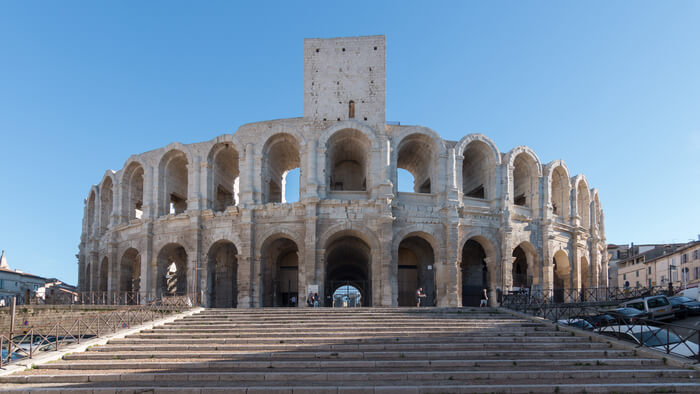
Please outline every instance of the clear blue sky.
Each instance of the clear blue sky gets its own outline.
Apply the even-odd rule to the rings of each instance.
[[[130,155],[161,147],[171,142],[197,143],[234,130],[247,122],[302,116],[302,38],[384,34],[387,38],[387,120],[429,126],[447,139],[457,140],[467,133],[480,132],[492,138],[503,153],[522,143],[532,147],[544,163],[563,158],[573,174],[584,173],[593,187],[598,188],[605,215],[608,243],[686,242],[700,233],[700,2],[696,1],[604,1],[362,2],[259,2],[244,6],[236,2],[50,1],[0,1],[0,248],[5,249],[11,266],[43,276],[55,276],[75,284],[83,204],[91,185],[99,182],[107,169],[119,170]]]

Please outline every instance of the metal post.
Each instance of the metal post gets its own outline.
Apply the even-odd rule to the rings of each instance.
[[[11,346],[13,338],[15,321],[16,303],[16,297],[13,296],[11,302],[11,314],[10,327],[9,334],[10,346]]]

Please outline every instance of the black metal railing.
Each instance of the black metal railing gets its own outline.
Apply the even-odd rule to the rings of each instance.
[[[598,304],[606,304],[611,305],[635,298],[659,294],[666,294],[668,289],[666,287],[656,286],[648,288],[628,288],[606,287],[599,288],[545,289],[525,289],[504,294],[503,299],[502,306],[512,309],[527,313],[531,313],[531,311],[540,309],[552,304],[581,304],[585,303]]]
[[[2,352],[0,359],[0,367],[19,359],[33,358],[38,351],[58,351],[61,347],[71,343],[79,343],[83,340],[98,337],[150,321],[189,309],[194,305],[194,297],[187,295],[163,296],[144,305],[127,306],[114,310],[89,316],[83,316],[41,326],[34,326],[22,329],[22,334],[15,336],[13,331],[14,327],[10,327],[9,333],[0,334],[0,348]]]

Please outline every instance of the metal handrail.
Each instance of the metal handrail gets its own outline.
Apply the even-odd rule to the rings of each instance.
[[[612,287],[590,288],[552,289],[525,289],[504,295],[502,305],[508,308],[524,312],[535,309],[546,308],[547,305],[556,304],[588,303],[609,304],[619,303],[630,299],[659,294],[665,294],[669,290],[665,287],[656,286],[645,288],[626,288]]]
[[[12,362],[12,354],[20,354],[24,358],[32,358],[37,350],[59,350],[61,346],[67,343],[80,343],[82,339],[98,337],[135,325],[162,318],[167,314],[178,312],[191,308],[194,304],[194,298],[189,295],[180,296],[163,297],[144,305],[130,306],[96,315],[61,321],[43,326],[32,326],[25,330],[22,335],[12,337],[12,332],[0,335],[0,349],[8,351],[5,356],[0,355],[0,368]],[[24,348],[19,345],[28,342],[28,348]]]

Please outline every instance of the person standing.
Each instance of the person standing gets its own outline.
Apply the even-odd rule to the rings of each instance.
[[[487,290],[485,287],[482,292],[480,303],[480,307],[487,307],[488,305],[488,299]]]
[[[417,307],[420,307],[421,305],[422,298],[425,298],[426,296],[426,295],[423,291],[422,287],[419,287],[416,291],[416,299]]]

